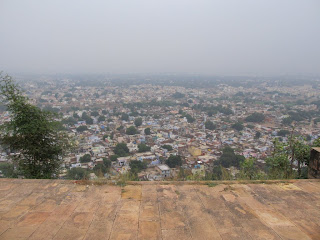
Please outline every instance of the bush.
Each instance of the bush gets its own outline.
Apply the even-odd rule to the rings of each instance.
[[[69,170],[68,169],[67,177],[66,175],[67,179],[80,180],[88,179],[88,176],[89,174],[87,170],[82,168],[73,168]]]

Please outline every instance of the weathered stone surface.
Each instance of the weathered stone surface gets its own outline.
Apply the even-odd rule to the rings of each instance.
[[[221,184],[211,187],[206,185],[168,184],[152,184],[128,185],[124,188],[107,185],[98,186],[90,185],[77,185],[72,182],[55,180],[36,180],[0,179],[0,239],[27,239],[31,240],[48,239],[79,239],[83,240],[96,239],[156,239],[169,240],[190,239],[252,239],[256,240],[279,239],[320,239],[320,180],[294,180],[289,183],[251,184],[243,184],[237,183],[229,185]]]

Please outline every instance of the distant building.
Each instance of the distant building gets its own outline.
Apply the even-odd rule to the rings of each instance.
[[[311,149],[310,159],[308,171],[308,178],[313,178],[320,179],[320,147],[315,147]]]
[[[171,176],[170,169],[170,167],[164,164],[160,165],[159,165],[156,167],[158,171],[164,179],[165,178],[166,178]]]

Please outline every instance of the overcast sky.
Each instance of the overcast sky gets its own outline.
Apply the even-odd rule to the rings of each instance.
[[[175,72],[180,73],[199,73],[221,75],[246,75],[250,74],[267,75],[290,74],[320,74],[320,0],[154,0],[26,0],[0,0],[0,69],[8,73],[14,72],[37,73],[147,73]]]

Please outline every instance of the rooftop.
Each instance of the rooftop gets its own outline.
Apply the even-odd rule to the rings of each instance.
[[[162,182],[158,183],[147,182],[122,187],[107,185],[82,185],[76,184],[72,181],[52,180],[38,180],[0,179],[0,239],[140,239],[178,239],[279,239],[319,239],[320,233],[320,180],[294,180],[287,182],[267,182],[267,184],[253,182],[225,184],[221,181],[218,185],[212,184],[206,185]]]

